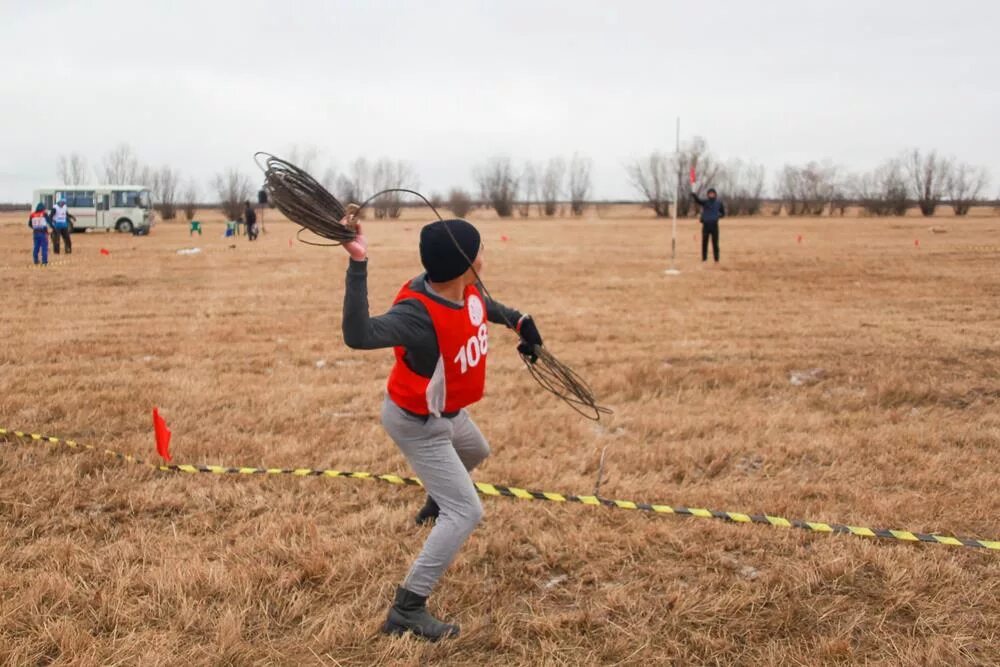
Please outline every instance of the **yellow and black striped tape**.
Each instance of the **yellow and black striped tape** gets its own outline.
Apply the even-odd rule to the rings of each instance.
[[[743,524],[762,524],[779,528],[798,528],[815,533],[844,534],[872,538],[880,538],[909,542],[923,542],[1000,551],[1000,541],[915,532],[904,530],[870,528],[843,524],[798,520],[763,514],[755,514],[611,499],[590,495],[576,495],[553,492],[536,491],[502,485],[477,482],[475,486],[480,495],[599,506],[653,513],[714,519]],[[343,471],[332,469],[239,467],[199,464],[159,464],[148,462],[130,455],[55,437],[0,428],[0,438],[11,438],[55,444],[101,452],[107,456],[164,472],[205,473],[220,475],[284,475],[300,477],[321,477],[375,480],[397,485],[423,486],[418,478],[389,474]]]
[[[56,266],[67,265],[74,263],[70,260],[51,260],[44,264],[38,264],[30,263],[23,266],[30,268],[38,268],[38,269]]]

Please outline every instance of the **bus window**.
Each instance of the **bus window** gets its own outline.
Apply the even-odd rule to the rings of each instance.
[[[71,191],[65,193],[66,205],[72,208],[94,208],[94,191]]]
[[[138,193],[134,191],[114,191],[114,207],[119,208],[132,208],[137,207]]]

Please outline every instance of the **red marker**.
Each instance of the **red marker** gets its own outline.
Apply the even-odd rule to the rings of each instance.
[[[803,240],[803,239],[802,235],[798,235],[797,239],[797,243],[801,244]]]
[[[110,252],[108,249],[102,248],[100,250],[100,254],[106,256],[110,256]]]
[[[695,167],[691,166],[689,175],[690,183],[693,184],[696,182],[696,171]]]
[[[292,247],[293,243],[291,237],[290,239],[289,237],[288,242],[289,247]]]
[[[165,421],[158,412],[158,408],[154,407],[152,415],[153,417],[154,430],[157,452],[164,460],[169,461],[171,460],[169,449],[171,433]]]
[[[500,236],[501,241],[506,242],[510,239],[509,238],[507,235],[501,235],[501,238]]]
[[[919,247],[919,239],[915,239],[914,241],[914,245],[915,247]]]

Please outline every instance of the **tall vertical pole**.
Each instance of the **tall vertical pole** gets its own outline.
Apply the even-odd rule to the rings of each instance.
[[[680,176],[675,180],[675,199],[673,209],[672,232],[672,269],[675,265],[676,253],[677,221],[677,211],[679,203],[680,191]],[[675,147],[675,158],[680,168],[680,151],[679,147],[680,127],[679,115],[676,120]]]
[[[680,161],[680,121],[679,116],[676,119],[675,148],[675,160],[678,170],[676,174],[675,189],[675,197],[673,205],[672,226],[671,261],[670,268],[665,273],[669,275],[676,275],[680,273],[676,268],[677,215],[677,211],[680,195],[681,168]]]

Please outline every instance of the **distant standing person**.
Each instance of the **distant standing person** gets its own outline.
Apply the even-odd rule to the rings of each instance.
[[[255,241],[258,235],[256,220],[256,214],[249,201],[245,201],[244,220],[249,241]]]
[[[33,230],[33,261],[35,265],[39,265],[39,255],[41,252],[41,264],[46,267],[48,263],[48,241],[49,227],[51,223],[49,215],[46,211],[44,203],[39,203],[29,218],[28,225]]]
[[[720,258],[719,239],[719,221],[726,215],[724,204],[718,197],[715,188],[710,188],[707,192],[707,199],[702,199],[698,197],[696,188],[693,182],[691,196],[701,208],[700,220],[702,224],[702,241],[701,245],[703,262],[707,262],[709,238],[712,242],[714,260],[717,264]]]
[[[73,215],[68,213],[68,208],[64,198],[60,198],[57,203],[50,212],[53,230],[52,242],[54,254],[60,254],[60,237],[65,243],[66,254],[72,254],[72,247],[70,223],[75,223],[76,219]]]

